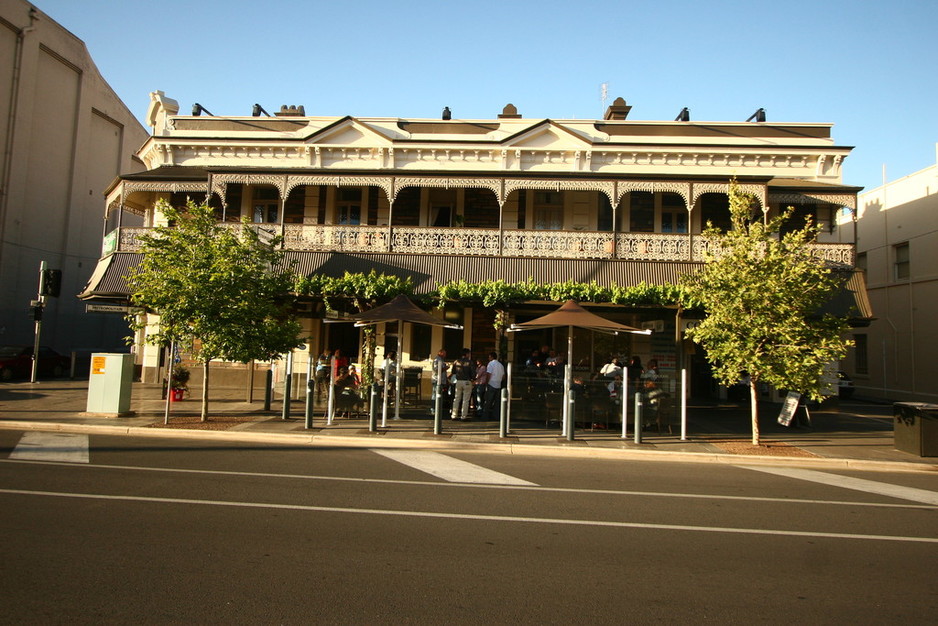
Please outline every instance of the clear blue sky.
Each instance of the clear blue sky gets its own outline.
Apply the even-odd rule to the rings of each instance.
[[[525,118],[594,118],[602,116],[601,83],[608,83],[609,102],[620,95],[633,107],[630,120],[672,120],[685,105],[695,121],[742,121],[762,106],[771,122],[832,122],[836,144],[856,147],[845,163],[844,183],[872,188],[881,184],[884,163],[890,181],[935,163],[938,138],[938,3],[934,0],[894,0],[885,3],[844,0],[721,1],[489,0],[454,2],[350,0],[247,1],[241,0],[35,0],[35,5],[85,42],[102,75],[142,121],[151,91],[162,90],[187,112],[196,101],[217,115],[248,115],[255,101],[272,113],[283,104],[304,104],[307,114],[334,116],[436,117],[448,105],[456,118],[492,118],[510,101]]]

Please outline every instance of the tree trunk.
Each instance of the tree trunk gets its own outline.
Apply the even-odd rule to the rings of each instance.
[[[203,364],[203,375],[202,396],[201,417],[201,421],[204,422],[208,421],[208,399],[209,377],[209,368],[210,360],[205,360]]]
[[[751,418],[752,426],[752,444],[756,446],[760,445],[760,437],[758,417],[758,395],[757,382],[753,377],[750,380]]]

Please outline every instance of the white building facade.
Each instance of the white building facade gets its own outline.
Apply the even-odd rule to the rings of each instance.
[[[147,132],[102,78],[82,41],[29,3],[22,0],[0,0],[0,215],[0,343],[33,345],[34,323],[28,313],[31,300],[37,297],[40,262],[63,272],[61,296],[48,299],[43,319],[43,343],[65,353],[115,350],[122,347],[127,325],[117,316],[87,315],[84,304],[75,297],[90,277],[100,256],[102,234],[106,229],[100,207],[104,191],[117,175],[145,169],[134,153],[146,140]]]
[[[859,268],[865,272],[869,296],[876,318],[867,329],[858,329],[855,335],[856,349],[846,364],[860,395],[882,399],[938,403],[938,327],[934,324],[938,308],[938,163],[859,195],[857,247]]]
[[[703,262],[706,243],[701,235],[707,222],[729,226],[727,191],[733,177],[768,216],[794,205],[796,224],[809,215],[821,225],[815,253],[849,273],[854,266],[853,222],[841,225],[838,215],[855,210],[857,188],[842,184],[842,163],[852,148],[834,144],[830,124],[746,122],[629,121],[630,107],[619,97],[601,120],[524,119],[511,104],[493,119],[423,119],[308,116],[301,107],[285,108],[274,117],[179,115],[179,104],[161,92],[153,92],[148,118],[153,133],[138,153],[147,171],[122,176],[108,191],[106,212],[114,228],[105,239],[105,254],[82,296],[90,300],[119,300],[127,295],[122,277],[139,257],[138,236],[163,219],[153,206],[161,198],[180,206],[187,198],[210,199],[221,220],[232,223],[244,218],[284,238],[287,254],[301,274],[385,273],[410,278],[418,295],[451,281],[595,282],[600,285],[676,284]],[[467,327],[460,336],[445,336],[443,330],[404,329],[405,362],[419,364],[443,345],[454,355],[464,345],[483,353],[496,347],[491,310],[456,305],[446,317]],[[621,351],[656,359],[671,371],[690,348],[682,343],[674,310],[610,307],[603,313],[635,327],[645,323],[660,329],[655,338],[637,339]],[[360,347],[356,337],[339,336],[338,324],[324,325],[314,307],[307,324],[315,352],[337,348],[354,355]],[[522,321],[555,305],[531,302],[512,311],[513,320]],[[153,351],[143,356],[144,377],[155,376],[158,356]],[[515,340],[560,345],[558,335]],[[122,215],[143,218],[143,228],[127,227]],[[511,345],[509,359],[517,360],[529,346]],[[861,284],[850,283],[859,300],[865,301]],[[854,316],[869,317],[862,301]]]

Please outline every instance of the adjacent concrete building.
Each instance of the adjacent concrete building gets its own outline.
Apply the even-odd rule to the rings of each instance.
[[[856,349],[846,363],[847,371],[854,379],[858,394],[877,398],[938,403],[938,326],[934,323],[938,308],[938,163],[894,181],[860,194],[857,225],[857,267],[865,271],[869,296],[876,318],[868,328],[858,329],[855,335]]]
[[[145,169],[133,155],[149,135],[103,79],[81,40],[32,5],[22,0],[0,0],[0,219],[0,344],[32,344],[35,325],[28,314],[29,302],[37,296],[40,261],[46,261],[48,267],[62,270],[62,292],[60,298],[50,298],[43,318],[43,343],[63,352],[121,348],[127,326],[119,316],[85,314],[85,305],[75,297],[89,278],[101,253],[101,239],[105,227],[100,209],[104,190],[118,174]]]

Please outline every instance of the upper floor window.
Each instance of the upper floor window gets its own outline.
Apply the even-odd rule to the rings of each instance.
[[[337,190],[336,213],[336,223],[343,225],[361,225],[362,192],[361,188],[356,187],[354,188],[340,188]]]
[[[865,375],[869,374],[868,347],[868,336],[865,334],[855,334],[853,337],[855,345],[854,351],[855,371],[858,374]]]
[[[731,230],[732,224],[729,206],[729,199],[727,195],[719,193],[705,193],[700,198],[701,220],[704,227],[709,223],[725,232]]]
[[[866,252],[859,252],[856,256],[856,269],[860,270],[865,276],[867,272],[867,267],[868,261]]]
[[[629,223],[631,232],[654,232],[655,218],[655,210],[654,195],[649,192],[631,192],[629,195],[629,202],[630,212]]]
[[[273,187],[255,187],[253,191],[253,197],[252,208],[253,212],[252,219],[253,223],[274,223],[278,222],[279,193],[277,189]]]
[[[679,195],[674,193],[664,193],[662,196],[661,233],[673,233],[684,234],[688,232],[688,215],[683,198]]]
[[[908,279],[910,276],[910,263],[909,244],[906,242],[894,246],[894,257],[895,279],[898,280]]]
[[[534,192],[534,228],[541,230],[559,230],[563,228],[563,196],[558,192],[542,191]]]
[[[599,204],[597,216],[597,231],[613,231],[614,222],[613,224],[614,212],[608,197],[603,193],[599,193]]]
[[[431,227],[443,228],[452,226],[456,215],[457,199],[457,193],[455,189],[430,189],[428,196],[429,205],[428,222]]]

